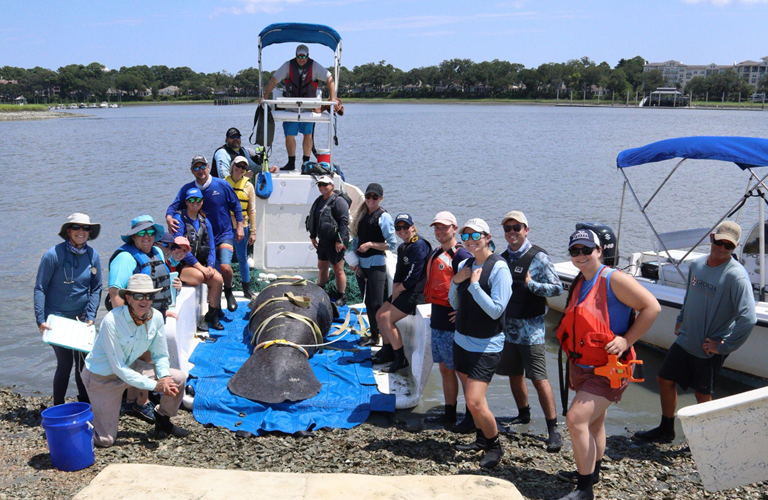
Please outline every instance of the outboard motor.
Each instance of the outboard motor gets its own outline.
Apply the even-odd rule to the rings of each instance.
[[[576,230],[583,229],[588,229],[594,231],[598,236],[601,242],[603,251],[602,258],[603,265],[604,264],[611,267],[616,267],[618,264],[618,251],[616,237],[613,230],[605,224],[593,222],[578,222],[576,225]]]

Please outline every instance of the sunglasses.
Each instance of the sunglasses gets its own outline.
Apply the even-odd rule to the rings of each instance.
[[[320,182],[316,184],[318,185],[316,186],[321,187],[325,187],[332,184],[324,182]]]
[[[187,202],[194,203],[199,203],[203,201],[203,198],[201,197],[191,197],[187,199]]]
[[[248,166],[248,164],[246,163],[237,163],[239,164],[234,164],[234,166],[244,170],[247,170]]]
[[[237,134],[239,135],[229,135],[226,137],[230,139],[237,138],[241,138],[241,135]]]
[[[372,193],[368,193],[364,195],[366,199],[378,200],[380,198],[379,195]]]
[[[306,59],[309,57],[306,55],[296,55],[297,59]]]
[[[396,225],[395,227],[396,231],[404,231],[409,229],[411,227],[408,225]]]
[[[204,165],[200,165],[191,167],[191,170],[196,172],[202,170],[206,169],[209,166],[206,164],[202,164]]]
[[[577,248],[573,247],[568,249],[569,255],[572,257],[576,257],[580,254],[587,256],[591,255],[594,251],[594,247],[587,247]]]
[[[152,228],[153,229],[148,229],[139,231],[135,234],[140,237],[149,236],[154,236],[156,231]]]
[[[141,293],[132,293],[131,295],[134,300],[140,301],[144,300],[153,301],[156,294],[152,293],[143,294]]]
[[[472,233],[462,233],[461,236],[461,240],[465,242],[470,240],[470,237],[473,241],[477,241],[480,240],[483,235],[483,233],[478,232],[474,232]]]
[[[731,251],[735,249],[737,247],[731,243],[724,240],[715,240],[714,239],[713,244],[717,246],[723,247],[727,250]]]
[[[503,228],[505,233],[508,233],[512,231],[516,232],[520,232],[525,226],[522,224],[516,224],[512,225],[504,225]]]
[[[91,231],[91,227],[86,225],[82,225],[74,224],[70,226],[70,230],[71,229],[75,231],[81,230],[86,232],[90,232]]]
[[[182,247],[180,247],[174,243],[167,244],[169,243],[161,243],[162,247],[164,248],[168,248],[173,251],[177,250]]]

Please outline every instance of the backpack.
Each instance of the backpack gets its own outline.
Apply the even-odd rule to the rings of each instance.
[[[301,171],[301,175],[326,175],[333,176],[333,170],[330,164],[326,162],[317,162],[307,161],[302,164]]]

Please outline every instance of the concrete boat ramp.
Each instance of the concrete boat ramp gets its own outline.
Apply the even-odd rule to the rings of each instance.
[[[143,464],[118,464],[108,466],[97,475],[90,484],[75,496],[73,500],[102,500],[109,497],[118,500],[147,500],[147,485],[151,485],[152,497],[167,500],[239,500],[245,497],[254,496],[262,500],[327,500],[352,497],[358,500],[421,500],[426,499],[455,500],[524,500],[512,483],[495,478],[472,475],[440,476],[381,476],[350,474],[305,474],[185,468]]]

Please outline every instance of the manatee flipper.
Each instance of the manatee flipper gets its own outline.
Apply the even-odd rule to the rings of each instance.
[[[305,355],[297,349],[287,346],[277,345],[255,351],[228,383],[229,390],[236,395],[252,400],[265,403],[275,404],[287,401],[298,401],[310,398],[318,394],[321,388],[321,384],[315,376]]]

